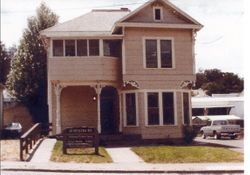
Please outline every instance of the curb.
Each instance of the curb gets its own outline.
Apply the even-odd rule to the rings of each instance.
[[[1,171],[14,171],[19,172],[17,171],[28,172],[49,172],[68,173],[119,173],[123,174],[128,173],[135,173],[139,174],[146,173],[155,173],[159,174],[170,173],[188,173],[186,174],[196,173],[200,174],[205,173],[213,173],[217,174],[222,173],[244,173],[244,170],[72,170],[54,169],[55,170],[49,169],[23,169],[11,168],[7,168],[5,169],[1,169]]]

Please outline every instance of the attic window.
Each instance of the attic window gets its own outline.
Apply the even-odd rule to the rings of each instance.
[[[162,8],[160,7],[155,7],[153,8],[154,12],[154,20],[157,21],[161,21],[163,16],[162,13]]]

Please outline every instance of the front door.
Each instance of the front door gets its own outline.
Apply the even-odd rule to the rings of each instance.
[[[116,110],[115,106],[116,96],[116,92],[115,88],[105,87],[107,88],[103,88],[101,95],[101,133],[104,134],[114,134],[116,131]]]

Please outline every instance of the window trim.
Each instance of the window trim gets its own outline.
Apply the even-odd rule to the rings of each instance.
[[[163,21],[163,8],[159,6],[154,6],[153,9],[153,19],[155,22],[159,22]],[[156,19],[155,16],[156,18],[155,14],[156,16],[155,12],[158,8],[160,11],[160,19]]]
[[[143,68],[145,69],[149,69],[150,71],[150,69],[154,70],[156,69],[171,70],[176,68],[175,65],[175,50],[174,37],[144,37],[142,38],[143,42],[143,50],[142,48],[143,54]],[[147,68],[146,61],[146,40],[156,40],[157,42],[157,67],[155,68]],[[171,40],[171,44],[172,60],[172,67],[170,68],[162,68],[161,65],[161,54],[160,41],[162,40]]]
[[[177,91],[173,90],[148,90],[144,91],[144,98],[145,103],[144,107],[145,119],[145,126],[148,127],[168,126],[176,126],[178,125],[177,112]],[[148,93],[158,93],[159,112],[159,125],[149,125],[148,122]],[[163,100],[162,96],[164,92],[169,93],[173,93],[174,105],[174,124],[164,124],[163,119]]]
[[[123,95],[123,114],[124,118],[123,118],[124,120],[123,121],[124,125],[122,126],[127,127],[139,127],[139,118],[138,103],[138,93],[136,92],[124,92]],[[126,104],[126,94],[132,94],[130,93],[135,94],[135,103],[136,107],[135,105],[136,109],[136,125],[127,125],[127,119]]]
[[[192,107],[191,102],[192,104],[191,99],[191,92],[186,91],[182,91],[181,93],[182,95],[181,96],[182,110],[182,124],[186,126],[188,124],[185,124],[184,117],[184,107],[183,103],[184,97],[184,93],[188,93],[189,97],[189,125],[192,126]]]

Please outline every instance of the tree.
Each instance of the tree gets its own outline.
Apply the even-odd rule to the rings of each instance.
[[[214,93],[228,93],[241,92],[244,88],[244,80],[237,75],[233,73],[226,72],[222,72],[218,69],[209,69],[204,71],[200,70],[196,75],[196,82],[195,89],[197,89],[201,88],[206,91],[207,94],[210,95]]]
[[[10,63],[10,57],[6,48],[4,44],[0,41],[0,83],[5,84],[7,77],[8,71],[9,73]]]
[[[37,8],[36,15],[27,19],[28,27],[24,30],[22,38],[18,47],[17,52],[14,57],[11,61],[11,70],[8,76],[7,87],[14,96],[21,102],[27,106],[29,110],[33,117],[34,122],[47,122],[48,113],[47,109],[47,57],[46,50],[43,43],[39,33],[40,31],[45,29],[54,25],[58,22],[58,16],[54,13],[42,2],[41,5]]]

